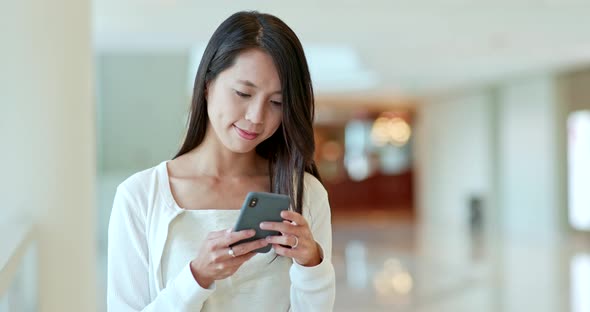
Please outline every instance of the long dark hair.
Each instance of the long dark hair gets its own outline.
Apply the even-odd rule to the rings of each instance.
[[[309,70],[302,46],[296,35],[285,23],[275,16],[254,11],[235,13],[223,22],[214,33],[205,50],[196,75],[186,137],[174,159],[198,147],[205,137],[208,121],[205,91],[206,84],[215,79],[219,73],[232,66],[238,54],[247,49],[257,48],[267,53],[272,57],[281,81],[283,118],[281,124],[275,133],[256,147],[256,153],[269,160],[269,167],[271,192],[289,195],[293,209],[301,214],[304,191],[304,175],[307,171],[321,181],[321,179],[313,158],[315,147],[313,128],[314,110],[314,95]]]

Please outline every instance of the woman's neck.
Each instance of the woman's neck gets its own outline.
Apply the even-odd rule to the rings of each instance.
[[[267,161],[258,155],[254,150],[248,153],[236,153],[229,150],[219,142],[211,142],[215,140],[210,138],[204,140],[199,146],[188,153],[185,156],[194,172],[200,175],[225,177],[254,176],[268,175]]]

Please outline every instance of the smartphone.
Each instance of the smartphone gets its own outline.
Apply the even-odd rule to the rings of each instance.
[[[234,243],[230,247],[243,243],[264,238],[268,236],[281,235],[280,232],[268,230],[262,230],[259,226],[261,222],[269,221],[270,222],[281,222],[284,220],[280,215],[281,211],[289,209],[290,203],[289,197],[285,195],[265,192],[249,192],[246,197],[241,208],[238,219],[233,229],[234,232],[249,229],[253,229],[257,232],[253,237]],[[267,244],[267,246],[254,250],[254,252],[261,253],[265,253],[269,252],[272,246]]]

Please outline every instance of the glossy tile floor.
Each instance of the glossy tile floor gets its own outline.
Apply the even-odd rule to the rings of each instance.
[[[335,311],[435,311],[439,312],[482,311],[590,311],[590,239],[588,235],[566,236],[550,240],[514,238],[504,240],[488,240],[468,232],[454,238],[431,229],[421,229],[413,220],[401,221],[391,218],[383,217],[376,219],[339,219],[334,224],[334,263],[337,274],[337,297]]]
[[[473,238],[468,234],[455,238],[418,227],[415,222],[406,218],[355,218],[339,218],[334,221],[334,248],[333,259],[337,276],[337,297],[335,311],[434,311],[438,312],[485,311],[519,311],[553,312],[564,311],[583,312],[590,311],[590,238],[586,235],[563,237],[552,241],[532,239],[488,242],[481,238]],[[103,285],[99,296],[104,296]]]

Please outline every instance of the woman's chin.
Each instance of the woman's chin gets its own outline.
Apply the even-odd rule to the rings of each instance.
[[[238,154],[245,154],[250,153],[254,151],[257,145],[252,142],[245,142],[232,142],[234,143],[230,146],[226,145],[226,148],[231,151]]]

